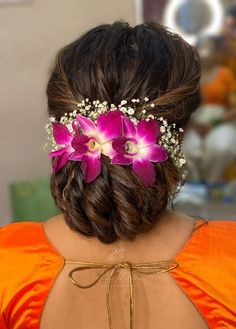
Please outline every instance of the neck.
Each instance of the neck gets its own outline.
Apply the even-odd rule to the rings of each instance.
[[[175,256],[177,252],[181,249],[185,241],[189,239],[194,228],[195,223],[191,217],[169,210],[165,210],[157,220],[155,225],[147,232],[138,235],[134,241],[130,241],[121,239],[111,244],[104,244],[95,237],[86,237],[71,230],[66,224],[63,214],[55,217],[46,222],[45,227],[49,240],[53,241],[56,247],[67,260],[75,259],[82,261],[95,261],[109,263],[128,261],[135,262],[163,260],[168,260]]]

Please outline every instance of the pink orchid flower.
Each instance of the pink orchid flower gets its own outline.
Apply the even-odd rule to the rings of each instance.
[[[72,139],[73,141],[73,136],[69,130],[64,124],[60,123],[52,123],[53,134],[55,142],[60,145],[64,145],[63,146],[62,148],[52,152],[48,155],[50,158],[57,157],[59,157],[53,161],[53,171],[56,173],[65,166],[66,163],[68,162],[71,155],[75,151],[71,145]]]
[[[77,115],[76,119],[79,123],[79,127],[83,133],[77,133],[74,137],[71,144],[75,152],[70,156],[70,160],[78,161],[82,161],[82,171],[86,182],[89,183],[93,181],[101,172],[101,153],[112,158],[116,153],[112,147],[111,139],[112,140],[120,136],[122,132],[121,116],[123,115],[121,111],[116,110],[100,115],[97,120],[97,125],[89,118],[81,115]]]
[[[123,136],[117,138],[112,142],[112,146],[117,153],[112,159],[112,164],[127,165],[132,164],[132,168],[134,172],[141,180],[145,186],[152,186],[156,180],[156,174],[154,166],[152,162],[159,162],[166,161],[168,157],[166,150],[159,145],[157,145],[160,135],[160,130],[157,120],[151,120],[148,121],[144,119],[140,121],[136,127],[128,117],[122,117]]]

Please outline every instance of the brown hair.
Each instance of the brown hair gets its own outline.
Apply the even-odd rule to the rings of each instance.
[[[141,98],[148,97],[155,105],[154,109],[147,105],[147,111],[158,116],[162,116],[167,119],[169,123],[175,123],[177,127],[184,127],[200,103],[199,80],[200,75],[199,60],[195,50],[179,36],[171,32],[163,26],[151,23],[138,25],[132,28],[127,23],[121,22],[99,26],[91,30],[75,41],[63,48],[57,55],[55,66],[50,78],[47,89],[49,116],[55,116],[58,120],[66,112],[73,112],[77,107],[77,103],[84,99],[105,101],[118,105],[123,98],[129,102],[134,98]],[[56,174],[52,174],[51,181],[51,187],[52,193],[58,207],[65,215],[66,222],[71,229],[87,236],[95,236],[104,243],[111,243],[120,238],[132,240],[139,234],[151,229],[167,206],[168,200],[175,191],[177,186],[181,181],[181,174],[179,170],[170,159],[162,163],[155,165],[157,177],[156,183],[151,187],[145,187],[139,179],[133,173],[130,166],[111,165],[109,158],[102,156],[102,167],[101,174],[92,183],[86,184],[83,178],[79,162],[70,162]]]

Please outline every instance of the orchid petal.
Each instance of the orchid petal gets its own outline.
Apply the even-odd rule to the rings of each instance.
[[[72,122],[72,126],[73,130],[77,133],[79,128],[79,124],[77,120],[73,120]]]
[[[70,155],[69,160],[74,161],[81,161],[83,157],[85,154],[78,151],[78,152],[76,151]]]
[[[62,155],[64,153],[68,153],[68,147],[64,147],[55,151],[50,152],[48,155],[49,158],[51,158]]]
[[[54,173],[56,173],[66,165],[66,164],[69,160],[69,154],[65,152],[61,155],[61,156],[53,161],[53,167],[52,165]]]
[[[137,126],[137,139],[144,145],[150,145],[156,143],[156,142],[160,135],[160,129],[157,121],[155,120],[151,120],[147,121],[144,119],[140,121]]]
[[[76,151],[77,152],[83,154],[85,154],[88,150],[88,146],[81,144],[76,145],[78,146],[73,146]]]
[[[155,144],[152,145],[150,145],[141,149],[140,150],[138,155],[142,158],[150,161],[157,162],[162,162],[167,160],[169,158],[165,149],[159,145]]]
[[[74,148],[73,150],[72,146],[68,145],[68,146],[62,148],[55,151],[53,151],[47,155],[51,158],[62,155],[64,153],[70,154],[74,152]]]
[[[132,157],[130,157],[124,154],[118,154],[114,156],[111,162],[113,164],[124,165],[128,165],[132,164],[133,160]]]
[[[103,143],[102,146],[102,154],[106,155],[107,156],[111,159],[118,153],[114,150],[114,149],[112,145],[112,143],[110,140],[109,142]]]
[[[154,166],[149,160],[141,159],[143,160],[135,160],[133,163],[132,168],[134,172],[141,180],[145,186],[151,186],[155,183],[156,179],[156,174]]]
[[[89,141],[89,137],[85,135],[81,134],[76,134],[78,135],[75,135],[73,139],[71,145],[72,143],[72,145],[75,150],[80,152],[83,153],[87,152],[88,148],[85,144]]]
[[[126,137],[122,136],[117,138],[112,141],[112,147],[117,153],[121,153],[122,154],[126,153],[125,148],[125,144],[128,139]]]
[[[126,117],[122,117],[123,131],[124,136],[126,137],[135,138],[136,136],[136,128],[132,121],[128,118]]]
[[[77,134],[74,138],[76,142],[80,144],[84,144],[88,142],[90,138],[86,135],[82,134]]]
[[[85,117],[81,115],[77,115],[76,118],[76,119],[79,123],[82,130],[86,135],[91,135],[95,133],[95,135],[97,130],[96,126],[93,121],[89,118]]]
[[[96,179],[99,175],[101,171],[101,164],[100,155],[96,157],[94,156],[84,155],[82,159],[82,170],[84,178],[86,183],[89,183]]]
[[[53,135],[55,140],[57,144],[64,145],[69,145],[73,137],[72,136],[69,130],[66,126],[61,123],[52,123]]]
[[[101,143],[102,141],[102,143],[118,137],[121,135],[122,130],[121,117],[124,114],[120,111],[116,110],[99,115],[98,119],[97,120],[97,127],[99,132],[102,137]]]

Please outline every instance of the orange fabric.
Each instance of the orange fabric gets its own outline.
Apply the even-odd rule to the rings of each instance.
[[[57,276],[63,268],[65,260],[50,243],[44,232],[43,223],[15,223],[0,229],[0,329],[39,329],[40,319],[48,294]],[[222,222],[210,221],[195,231],[183,248],[174,259],[179,263],[179,267],[169,273],[206,320],[209,328],[218,329],[226,328],[231,329],[236,328],[236,222]],[[198,220],[196,225],[201,225],[202,221]]]
[[[60,272],[64,265],[64,260],[54,249],[46,238],[43,229],[42,223],[17,223],[1,228],[0,233],[0,325],[0,329],[38,329],[40,318],[44,303],[51,287],[56,277]]]
[[[230,99],[230,95],[231,93],[236,91],[236,81],[234,76],[230,69],[226,67],[220,67],[217,74],[213,80],[211,82],[202,84],[202,96],[203,104],[215,104],[224,106],[228,107]]]
[[[209,327],[215,329],[225,328],[230,329],[236,328],[236,222],[213,221],[209,221],[207,225],[202,226],[199,230],[196,231],[192,238],[186,245],[180,254],[175,259],[180,265],[178,268],[170,273],[177,283],[193,303],[205,319]]]

